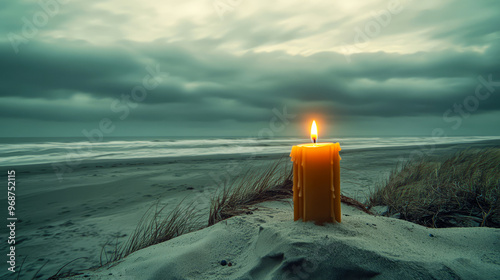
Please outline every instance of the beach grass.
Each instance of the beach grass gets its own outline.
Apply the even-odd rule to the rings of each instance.
[[[277,200],[288,198],[292,196],[293,176],[292,168],[286,164],[285,159],[281,158],[260,171],[252,167],[238,179],[227,183],[217,190],[211,201],[208,224],[210,226],[233,216],[239,215],[249,211],[248,207],[264,201]]]
[[[200,221],[200,216],[197,212],[194,203],[185,203],[183,199],[176,207],[166,214],[165,209],[166,205],[161,206],[159,201],[153,204],[140,219],[136,228],[125,243],[119,245],[118,241],[106,243],[102,248],[100,255],[100,264],[101,266],[118,261],[123,258],[136,251],[171,239],[181,235],[201,228]],[[105,248],[112,246],[112,253],[108,255]]]
[[[249,207],[262,202],[288,199],[293,196],[293,168],[285,163],[288,158],[281,158],[260,171],[252,167],[238,180],[233,181],[218,190],[212,199],[211,203],[208,226],[215,224],[230,217],[240,215],[250,211]],[[354,199],[341,194],[341,202],[354,207],[369,214],[373,214],[367,207],[369,206]]]
[[[429,227],[466,227],[477,226],[500,227],[500,148],[490,148],[479,150],[468,149],[458,152],[450,156],[444,156],[440,158],[426,157],[416,160],[407,161],[391,172],[387,180],[371,193],[367,203],[369,207],[380,205],[389,207],[386,216],[398,215],[403,219]]]

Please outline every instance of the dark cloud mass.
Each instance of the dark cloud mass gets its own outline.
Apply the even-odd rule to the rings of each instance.
[[[297,117],[282,135],[295,135],[303,131],[298,128],[308,116],[319,116],[322,120],[334,123],[337,135],[397,135],[430,134],[435,127],[444,127],[449,135],[500,135],[496,124],[500,116],[500,85],[484,85],[478,77],[500,81],[500,22],[498,1],[394,1],[404,8],[401,12],[392,14],[388,23],[379,25],[376,35],[366,27],[377,22],[372,15],[386,11],[389,1],[374,1],[370,5],[287,1],[277,1],[273,6],[263,1],[245,1],[220,17],[211,4],[188,1],[182,4],[172,1],[130,1],[122,2],[107,0],[94,5],[80,0],[57,5],[57,10],[29,39],[24,32],[26,19],[33,24],[36,14],[45,11],[36,0],[0,3],[2,19],[0,46],[0,123],[11,136],[79,136],[81,130],[96,127],[102,118],[110,118],[117,126],[116,135],[249,135],[266,125],[273,116],[273,109],[286,110]],[[462,129],[453,130],[445,114],[465,118]],[[12,43],[13,34],[25,37],[25,41]],[[132,94],[144,94],[140,100],[131,98]],[[457,106],[471,114],[463,117]],[[475,93],[482,86],[482,96]]]

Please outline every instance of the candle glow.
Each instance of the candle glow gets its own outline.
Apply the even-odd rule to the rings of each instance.
[[[317,126],[315,121],[314,119],[311,127],[311,139],[313,143],[316,143],[318,138]]]

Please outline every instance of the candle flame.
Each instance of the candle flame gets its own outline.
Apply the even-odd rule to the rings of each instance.
[[[313,143],[316,143],[318,138],[317,128],[315,120],[314,119],[311,127],[311,139]]]

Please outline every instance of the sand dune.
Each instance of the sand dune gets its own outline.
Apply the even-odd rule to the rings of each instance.
[[[401,220],[378,216],[372,216],[346,205],[342,205],[343,223],[319,226],[312,223],[294,222],[290,202],[267,202],[259,205],[253,214],[234,217],[208,228],[187,234],[163,243],[135,252],[116,265],[94,271],[87,271],[75,279],[116,279],[314,279],[500,279],[500,229],[486,228],[463,228],[431,229]],[[231,266],[219,264],[223,260],[230,262]]]

